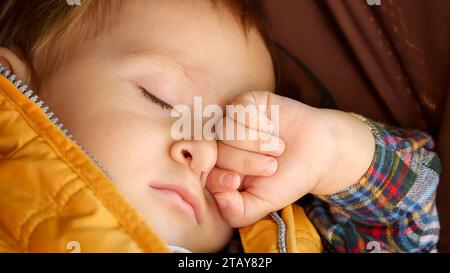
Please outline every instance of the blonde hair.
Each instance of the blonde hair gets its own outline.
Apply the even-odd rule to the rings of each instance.
[[[114,19],[120,11],[123,0],[81,0],[81,5],[69,5],[66,0],[1,0],[0,5],[0,46],[11,49],[25,60],[38,86],[44,75],[49,75],[57,62],[61,62],[67,58],[68,53],[58,48],[58,44],[62,42],[67,36],[76,34],[78,39],[83,40],[96,36],[100,31],[104,31],[114,23]],[[256,26],[260,31],[264,29],[260,23],[257,2],[250,0],[209,0],[217,7],[225,7],[240,21],[245,31],[251,26]],[[37,71],[34,62],[46,64]]]

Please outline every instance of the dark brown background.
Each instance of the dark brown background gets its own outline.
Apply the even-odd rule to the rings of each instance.
[[[432,134],[437,144],[436,148],[439,154],[443,170],[437,197],[438,209],[441,222],[441,236],[439,250],[450,253],[450,93],[450,0],[381,0],[381,6],[369,6],[365,0],[261,0],[263,15],[277,45],[275,55],[279,63],[280,79],[279,86],[282,94],[290,96],[310,105],[356,112],[373,119],[401,127],[422,129]]]

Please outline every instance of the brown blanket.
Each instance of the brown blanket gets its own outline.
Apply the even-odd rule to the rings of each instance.
[[[450,253],[450,159],[450,1],[446,0],[310,0],[265,0],[260,2],[263,15],[277,45],[275,56],[278,60],[280,76],[279,87],[282,94],[298,99],[311,105],[356,112],[379,121],[406,128],[410,127],[424,130],[432,134],[436,142],[443,169],[437,200],[442,229],[439,250]],[[382,5],[368,5],[368,2],[379,3]]]

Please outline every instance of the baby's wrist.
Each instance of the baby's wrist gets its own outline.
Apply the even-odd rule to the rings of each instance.
[[[351,114],[340,111],[328,109],[320,109],[325,117],[326,123],[329,130],[329,137],[334,139],[334,145],[326,152],[333,153],[329,156],[328,163],[321,173],[317,185],[312,193],[321,195],[328,194],[334,194],[358,182],[361,177],[366,173],[372,161],[375,150],[375,140],[369,127],[362,121]]]

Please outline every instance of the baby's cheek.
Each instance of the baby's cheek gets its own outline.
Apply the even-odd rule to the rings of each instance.
[[[114,178],[120,179],[135,180],[141,176],[148,174],[148,170],[152,168],[158,170],[161,163],[167,155],[166,151],[170,141],[169,135],[166,131],[166,126],[159,124],[150,122],[146,119],[135,115],[127,116],[118,114],[102,118],[92,119],[77,130],[79,142],[101,162]]]

